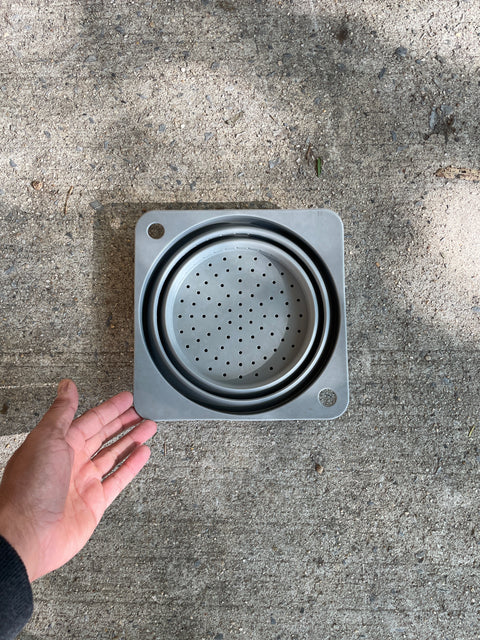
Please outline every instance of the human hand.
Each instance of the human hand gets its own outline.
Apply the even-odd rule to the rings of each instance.
[[[149,420],[142,421],[132,406],[132,393],[122,392],[74,420],[78,404],[78,392],[72,380],[63,380],[59,385],[57,397],[48,411],[8,462],[0,486],[0,533],[16,550],[25,564],[30,582],[60,567],[82,549],[94,531],[106,509],[148,461],[151,450],[143,443],[156,433],[156,424]],[[132,430],[114,443],[102,448],[109,440],[135,425]]]

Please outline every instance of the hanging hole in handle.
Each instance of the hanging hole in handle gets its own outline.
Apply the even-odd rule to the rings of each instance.
[[[165,232],[165,228],[161,224],[157,223],[152,223],[148,228],[148,234],[151,238],[156,240],[162,238]]]
[[[319,401],[323,406],[328,408],[334,406],[337,401],[337,396],[335,392],[331,389],[324,389],[320,391],[320,392],[318,397]]]

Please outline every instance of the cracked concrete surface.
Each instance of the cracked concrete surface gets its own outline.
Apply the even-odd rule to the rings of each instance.
[[[480,184],[434,175],[449,166],[479,171],[480,8],[474,0],[400,1],[349,0],[117,2],[51,0],[47,3],[4,3],[0,12],[0,215],[2,231],[0,265],[1,368],[0,385],[0,456],[3,463],[49,404],[60,376],[72,376],[79,386],[82,410],[133,383],[133,227],[145,209],[225,206],[285,208],[328,207],[340,213],[344,223],[351,402],[347,413],[334,422],[226,423],[221,422],[161,424],[149,466],[110,509],[87,547],[69,565],[34,584],[35,614],[20,638],[231,640],[244,637],[264,639],[473,639],[479,637],[479,492]],[[320,178],[314,169],[317,157],[324,161]]]

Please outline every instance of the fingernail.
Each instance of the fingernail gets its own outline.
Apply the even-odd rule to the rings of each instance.
[[[70,381],[67,379],[63,379],[65,380],[61,380],[58,386],[57,393],[57,395],[62,395],[68,391],[70,385]]]

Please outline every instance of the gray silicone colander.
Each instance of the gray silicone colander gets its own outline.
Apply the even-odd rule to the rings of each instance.
[[[136,230],[136,272],[135,407],[142,416],[159,420],[166,419],[237,417],[254,419],[309,418],[332,418],[343,412],[348,402],[343,274],[343,228],[337,214],[324,210],[310,211],[152,211],[141,217]]]

